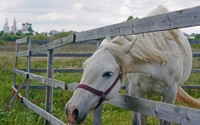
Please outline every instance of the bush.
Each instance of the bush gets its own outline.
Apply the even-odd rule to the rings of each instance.
[[[4,45],[5,44],[3,40],[1,38],[0,40],[0,46]]]

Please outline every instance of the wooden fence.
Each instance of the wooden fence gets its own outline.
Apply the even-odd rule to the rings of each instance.
[[[40,115],[45,118],[45,125],[49,125],[51,123],[57,125],[63,125],[64,123],[51,115],[52,105],[52,92],[53,88],[60,88],[64,90],[68,90],[73,91],[76,89],[77,83],[68,84],[62,81],[57,80],[53,79],[53,72],[71,72],[73,71],[82,72],[82,69],[53,69],[54,57],[59,56],[70,56],[70,54],[54,54],[54,49],[71,43],[78,43],[86,41],[96,40],[100,40],[104,38],[108,35],[112,37],[124,35],[152,32],[180,28],[195,26],[200,26],[200,6],[191,8],[168,13],[140,19],[129,22],[121,23],[86,31],[72,34],[70,36],[52,41],[31,50],[31,40],[28,38],[21,39],[16,41],[15,67],[14,68],[14,85],[11,90],[16,93],[11,101],[8,106],[10,106],[16,96],[20,99],[20,101],[27,105],[27,107],[33,110]],[[106,102],[126,109],[152,116],[171,122],[177,123],[183,125],[195,125],[199,124],[200,120],[200,110],[180,106],[176,106],[169,104],[152,101],[140,98],[132,97],[125,95],[117,94],[115,98],[107,102]],[[45,84],[46,92],[46,106],[45,110],[40,108],[29,101],[28,94],[30,88],[29,84],[30,80],[35,80]],[[47,57],[47,69],[40,69],[40,72],[46,72],[47,76],[46,77],[38,75],[31,73],[38,70],[31,69],[30,60],[32,56],[38,56]],[[21,70],[17,69],[17,61],[19,57],[27,57],[27,70]],[[93,125],[101,125],[101,107],[100,107],[94,111],[94,118]],[[23,76],[25,79],[23,83],[19,86],[17,86],[18,90],[15,89],[16,85],[16,74]],[[27,43],[27,51],[22,52],[18,52],[18,45]],[[26,98],[22,97],[19,93],[20,89],[23,88],[23,85],[26,85]],[[185,88],[200,88],[199,86],[182,86]],[[193,56],[198,58],[200,55],[199,53],[194,53]],[[200,73],[200,69],[196,69],[191,71],[193,72]],[[200,43],[199,41],[191,41],[191,43],[198,44]],[[90,54],[86,54],[85,56],[90,56]],[[75,56],[82,56],[80,55],[72,55]],[[47,50],[47,54],[41,52],[46,52]],[[35,86],[36,89],[40,87]]]

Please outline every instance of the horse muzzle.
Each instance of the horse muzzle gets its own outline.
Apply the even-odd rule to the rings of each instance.
[[[68,122],[75,124],[79,124],[83,122],[83,121],[87,115],[87,112],[83,111],[85,110],[80,110],[83,108],[78,108],[77,106],[73,105],[72,105],[69,103],[67,103],[65,108]]]

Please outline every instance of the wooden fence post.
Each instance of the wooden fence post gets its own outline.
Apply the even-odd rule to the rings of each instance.
[[[101,125],[102,123],[102,105],[101,105],[96,109],[94,111],[93,117],[94,115],[93,121],[93,125]],[[96,49],[98,49],[101,43],[102,42],[98,41],[97,40]]]
[[[29,38],[27,38],[27,49],[29,53],[29,55],[27,57],[27,73],[30,73],[31,63],[31,57],[30,53],[31,49],[31,39]],[[26,89],[26,99],[29,100],[29,88],[30,80],[31,79],[27,78]],[[28,111],[28,107],[27,106],[26,111]]]
[[[15,60],[14,69],[17,69],[18,63],[18,56],[15,55]],[[17,75],[18,74],[14,73],[14,79],[13,84],[15,88],[16,86],[16,79]],[[16,42],[15,53],[17,53],[19,51],[18,46],[18,44]],[[13,95],[14,97],[14,94]]]
[[[46,107],[45,105],[45,110],[50,113],[52,112],[52,108],[53,102],[52,103],[53,93],[53,87],[47,85],[46,88],[46,94],[45,103]],[[48,52],[47,67],[47,76],[48,78],[52,78],[53,77],[54,67],[53,69],[54,61],[54,50],[52,49],[51,48]],[[44,125],[50,125],[50,122],[47,120],[45,120]]]

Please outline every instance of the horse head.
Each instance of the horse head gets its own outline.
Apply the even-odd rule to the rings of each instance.
[[[115,57],[111,52],[107,51],[105,46],[104,45],[108,44],[112,38],[108,37],[104,39],[99,49],[89,58],[83,63],[83,72],[81,80],[79,85],[75,91],[73,95],[66,105],[65,110],[66,108],[66,114],[69,122],[72,123],[81,123],[87,115],[87,113],[91,110],[96,108],[105,100],[109,100],[113,98],[117,93],[120,87],[122,74],[122,70],[121,67]]]

